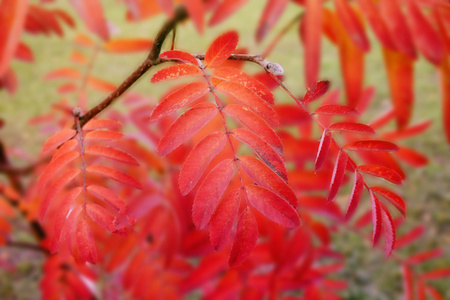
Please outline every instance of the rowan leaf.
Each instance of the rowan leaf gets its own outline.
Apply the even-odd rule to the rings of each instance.
[[[72,5],[83,20],[88,28],[94,33],[104,40],[109,40],[109,32],[106,20],[104,15],[102,6],[99,0],[70,0]]]
[[[159,57],[164,59],[175,60],[186,63],[190,63],[196,66],[200,65],[196,58],[189,53],[177,50],[171,50],[161,53]]]
[[[327,105],[323,105],[317,108],[314,112],[314,114],[329,115],[339,116],[358,117],[360,114],[357,110],[351,107],[344,105],[331,104]]]
[[[245,187],[248,199],[252,206],[254,207],[269,219],[273,221],[288,228],[297,228],[300,224],[300,219],[297,211],[293,208],[291,204],[284,199],[267,189],[259,186],[253,185],[249,185]]]
[[[344,149],[352,151],[397,151],[399,150],[398,146],[390,142],[378,140],[365,140],[361,141],[356,141],[352,143],[348,144],[344,146]]]
[[[412,229],[407,233],[399,237],[396,242],[396,249],[406,246],[419,239],[425,232],[425,227],[421,225],[419,225]]]
[[[162,99],[161,101],[152,113],[150,121],[154,121],[194,101],[198,99],[204,95],[209,92],[209,88],[207,84],[202,82],[195,82],[183,86],[177,89]]]
[[[320,81],[316,83],[315,83],[311,86],[309,86],[303,100],[304,103],[308,103],[313,101],[317,99],[323,95],[328,91],[329,85],[329,81]]]
[[[81,173],[81,169],[73,169],[66,171],[63,175],[58,178],[46,189],[44,194],[43,194],[41,207],[40,216],[41,221],[42,221],[50,204],[52,200],[68,183],[74,179]]]
[[[289,1],[287,0],[268,0],[268,1],[260,18],[257,29],[256,34],[256,40],[258,43],[261,42],[266,35],[273,27],[276,23],[285,9]]]
[[[375,194],[371,191],[369,191],[370,195],[371,203],[371,210],[373,229],[372,240],[373,238],[373,245],[375,246],[380,238],[382,225],[382,220],[381,205],[378,199]]]
[[[57,159],[52,159],[52,160],[41,175],[38,182],[38,191],[41,191],[44,186],[65,166],[77,158],[80,157],[80,153],[77,151],[69,151],[61,155],[59,155]]]
[[[443,115],[443,125],[447,141],[450,145],[450,83],[448,79],[450,76],[450,63],[447,55],[447,59],[444,59],[441,65],[440,70],[440,85],[442,93],[442,97],[443,109],[442,107]]]
[[[399,147],[399,149],[395,154],[399,159],[414,167],[421,167],[427,165],[429,161],[427,157],[420,153],[412,149],[405,147]]]
[[[92,130],[101,129],[117,130],[121,128],[121,124],[119,122],[112,120],[92,119],[83,126],[83,130],[88,131]]]
[[[284,164],[283,159],[280,154],[273,149],[268,143],[248,129],[242,128],[238,128],[233,131],[233,137],[246,144],[254,150],[255,152],[268,167],[272,170],[285,181],[287,181],[287,175],[286,168]]]
[[[246,260],[253,250],[256,245],[258,237],[258,228],[256,220],[249,206],[247,206],[244,212],[240,215],[239,220],[237,225],[236,234],[233,243],[229,259],[229,263],[230,267],[235,267],[241,264]]]
[[[219,4],[215,9],[213,14],[209,22],[209,26],[213,26],[218,24],[224,20],[235,12],[247,2],[249,1],[247,0],[225,0]]]
[[[139,166],[139,163],[132,157],[128,154],[120,150],[111,147],[96,145],[89,145],[84,151],[85,153],[90,155],[101,156],[107,158],[130,165]]]
[[[383,49],[384,60],[387,71],[391,96],[394,106],[398,129],[402,129],[407,126],[411,118],[414,99],[414,92],[413,88],[414,78],[414,70],[413,61],[404,54],[400,52]]]
[[[385,206],[381,204],[381,215],[383,227],[385,235],[385,256],[386,258],[390,256],[395,246],[396,237],[395,226],[391,216],[389,212],[385,207]]]
[[[221,92],[230,97],[239,103],[251,109],[257,113],[263,116],[268,120],[270,124],[274,126],[278,126],[279,124],[278,116],[271,106],[270,106],[251,90],[238,83],[229,81],[219,83],[216,88]]]
[[[121,212],[124,211],[126,205],[124,201],[117,196],[116,193],[105,187],[98,185],[90,185],[87,187],[87,191],[94,196],[99,199],[103,201],[109,205],[117,211]]]
[[[432,271],[427,272],[422,274],[422,278],[426,279],[424,280],[429,280],[440,279],[450,277],[450,268],[439,268],[441,269],[436,269]]]
[[[179,185],[180,191],[183,196],[188,194],[196,185],[198,181],[201,177],[212,159],[224,148],[227,143],[227,135],[223,132],[215,132],[210,134],[200,141],[189,154],[182,166],[179,177]]]
[[[242,85],[250,90],[257,95],[263,100],[270,104],[274,104],[274,98],[269,88],[261,82],[255,78],[243,72],[239,69],[231,67],[221,67],[214,70],[213,74],[217,79],[226,80],[238,83]],[[215,79],[213,76],[213,80]]]
[[[132,53],[136,52],[149,51],[153,43],[150,39],[134,38],[128,38],[126,39],[117,39],[111,40],[103,44],[104,50],[111,53]]]
[[[227,114],[232,116],[240,122],[240,123],[260,136],[271,145],[272,145],[277,152],[281,154],[283,153],[283,146],[280,138],[265,120],[248,108],[237,104],[231,104],[226,106],[223,111]]]
[[[94,203],[87,203],[86,206],[86,212],[92,220],[106,230],[112,232],[115,230],[114,222],[115,220],[115,216],[108,211],[106,209],[99,205]]]
[[[15,53],[17,47],[20,41],[21,33],[25,23],[28,5],[28,1],[24,0],[3,0],[0,4],[0,34],[1,38],[0,41],[0,78],[3,78],[8,69],[9,69],[10,63]]]
[[[152,83],[185,77],[190,76],[203,76],[202,71],[196,66],[188,64],[176,64],[178,65],[170,66],[160,70],[152,76],[151,81]]]
[[[203,33],[204,23],[205,5],[202,0],[182,0],[183,4],[184,4],[189,15],[193,22],[195,27],[199,33]]]
[[[435,258],[440,257],[443,253],[442,249],[437,248],[439,249],[436,249],[420,252],[412,255],[407,258],[405,262],[409,264],[418,264],[429,260]]]
[[[348,155],[342,150],[340,150],[337,157],[332,176],[330,184],[329,193],[327,201],[329,202],[333,200],[337,194],[342,184],[347,164],[348,159]]]
[[[381,195],[387,200],[395,207],[396,207],[399,212],[405,217],[406,217],[406,207],[404,201],[400,196],[389,190],[385,188],[376,186],[369,189],[376,193]]]
[[[328,130],[334,130],[339,131],[352,132],[366,134],[375,134],[375,132],[370,126],[363,124],[359,123],[347,122],[340,122],[332,124],[328,127]]]
[[[78,251],[81,259],[84,263],[86,261],[95,265],[98,261],[98,255],[97,250],[95,245],[95,241],[92,233],[87,222],[84,218],[80,218],[76,230],[76,239]]]
[[[238,33],[235,31],[229,31],[216,38],[208,49],[205,55],[205,59],[206,67],[211,69],[216,68],[223,64],[233,52],[236,48],[238,41]]]
[[[135,179],[128,175],[118,170],[103,166],[92,164],[94,165],[87,166],[86,171],[93,174],[106,177],[122,183],[131,186],[140,190],[143,188],[141,184]]]
[[[84,138],[86,141],[93,140],[107,141],[111,141],[119,139],[123,136],[123,134],[119,132],[106,130],[94,130],[87,133]]]
[[[176,120],[170,127],[161,139],[158,145],[157,150],[159,155],[162,156],[166,155],[181,145],[184,141],[192,136],[199,130],[219,112],[217,106],[211,103],[200,103],[187,111]]]
[[[260,186],[265,188],[273,192],[283,198],[290,203],[292,207],[296,208],[298,204],[297,198],[294,192],[290,186],[271,169],[265,164],[261,161],[251,156],[244,155],[239,157],[240,165],[253,181]]]
[[[355,179],[353,187],[349,201],[347,207],[345,217],[346,220],[350,220],[350,219],[354,214],[357,208],[363,192],[364,190],[364,180],[361,174],[356,170],[355,171]]]
[[[87,79],[87,84],[92,88],[103,92],[110,93],[116,90],[117,86],[114,84],[99,78],[91,76],[90,75]]]
[[[210,237],[211,243],[215,250],[221,250],[231,242],[233,225],[238,213],[240,201],[240,189],[234,189],[228,193],[225,197],[223,197],[210,219]]]
[[[76,130],[72,129],[63,129],[52,136],[46,141],[43,147],[43,151],[41,152],[45,153],[50,151],[58,147],[65,142],[70,139],[76,134]]]
[[[367,37],[365,33],[364,27],[351,5],[347,1],[343,0],[334,0],[334,6],[335,4],[337,14],[352,41],[363,51],[366,52],[370,50],[370,45]]]
[[[358,170],[364,173],[379,177],[386,179],[386,180],[396,184],[402,184],[402,179],[400,175],[396,172],[393,170],[389,168],[375,165],[360,165],[362,166],[358,166]]]
[[[304,30],[304,48],[305,78],[307,87],[314,85],[318,80],[320,68],[321,50],[321,41],[323,2],[322,0],[306,0],[305,3]]]
[[[228,186],[232,178],[234,167],[231,159],[226,159],[216,165],[204,179],[198,190],[193,203],[192,214],[193,222],[198,229],[206,229],[211,217],[216,209],[220,199]]]
[[[315,172],[317,173],[320,169],[325,161],[326,158],[331,144],[332,136],[331,138],[331,133],[326,129],[325,129],[322,134],[322,135],[317,153],[315,161]]]
[[[402,265],[403,281],[404,299],[407,300],[411,300],[415,299],[414,294],[415,296],[415,292],[413,278],[413,273],[411,269],[408,265],[404,264]]]

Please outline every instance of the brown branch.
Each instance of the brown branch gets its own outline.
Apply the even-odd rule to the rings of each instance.
[[[8,241],[5,246],[19,248],[30,250],[32,250],[44,253],[46,255],[50,255],[50,252],[46,249],[38,245],[25,242],[20,242]]]
[[[180,22],[188,17],[188,15],[184,7],[178,7],[175,12],[174,17],[166,22],[158,33],[154,41],[151,49],[147,57],[128,78],[124,81],[109,95],[100,103],[90,110],[79,119],[82,128],[86,123],[105,109],[110,105],[130,87],[152,67],[163,62],[159,57],[163,43],[169,34],[175,27]],[[76,129],[77,124],[74,124],[72,128]]]

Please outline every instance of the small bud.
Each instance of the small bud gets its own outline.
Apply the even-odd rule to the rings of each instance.
[[[76,118],[77,117],[81,116],[82,111],[80,107],[77,107],[73,109],[73,114]]]
[[[266,65],[266,69],[272,74],[276,76],[278,75],[282,75],[284,72],[284,71],[280,64],[271,62]]]

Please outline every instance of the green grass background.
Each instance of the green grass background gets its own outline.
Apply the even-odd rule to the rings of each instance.
[[[402,188],[408,207],[408,217],[400,232],[420,223],[428,229],[422,240],[406,250],[397,251],[400,257],[412,251],[426,250],[440,246],[445,252],[443,258],[423,266],[422,270],[438,267],[450,267],[450,147],[445,141],[441,119],[441,103],[437,73],[432,65],[422,58],[415,64],[415,105],[412,123],[429,119],[433,120],[433,126],[424,134],[403,143],[422,152],[431,159],[427,167],[419,169],[406,168],[408,177]],[[19,79],[19,88],[16,94],[10,95],[4,91],[0,91],[0,116],[5,122],[4,128],[0,129],[0,138],[8,147],[21,149],[34,158],[39,152],[42,144],[48,137],[39,133],[38,129],[28,124],[30,118],[47,113],[62,97],[55,91],[62,81],[44,81],[43,76],[56,68],[75,65],[69,61],[70,54],[76,47],[72,42],[75,32],[65,26],[65,37],[23,35],[23,41],[33,49],[35,61],[31,64],[14,61],[12,65]],[[353,233],[344,230],[334,237],[336,247],[347,255],[347,267],[343,274],[350,284],[347,299],[397,299],[401,290],[400,269],[392,260],[385,261],[381,251],[374,250]],[[198,34],[189,20],[177,28],[176,47],[192,53],[203,54],[214,38],[228,29],[237,29],[240,35],[239,46],[247,48],[250,54],[261,54],[273,38],[285,25],[302,10],[299,6],[289,4],[280,21],[261,44],[256,44],[254,35],[265,1],[251,0],[236,14],[220,25],[207,29],[203,35]],[[33,299],[36,294],[40,262],[39,256],[25,251],[15,255],[19,269],[13,274],[0,270],[0,296],[16,299]],[[298,34],[298,26],[293,26],[267,59],[282,65],[285,71],[285,84],[296,96],[305,92],[303,73],[303,56]],[[391,105],[386,75],[379,46],[372,34],[372,50],[366,57],[365,85],[376,85],[375,100],[362,118],[368,122]],[[114,37],[153,37],[166,18],[162,15],[140,23],[128,23],[125,18],[123,5],[120,1],[104,0],[103,3],[107,17],[115,31]],[[118,84],[127,77],[147,54],[113,55],[101,52],[94,63],[92,74]],[[333,88],[343,88],[337,50],[323,38],[321,70],[320,77],[331,81]],[[153,85],[148,81],[154,69],[130,89],[157,99],[167,88],[166,84]],[[105,94],[89,90],[88,96],[90,107],[101,101]],[[76,19],[75,14],[66,1],[56,1],[51,7],[59,7],[67,10]],[[276,101],[290,101],[286,94],[279,90],[275,91]],[[87,32],[83,24],[77,20],[77,30]],[[442,291],[447,288],[442,280],[435,283]],[[12,255],[6,250],[0,249],[0,255]],[[348,197],[340,197],[338,201],[346,202]],[[90,51],[79,49],[89,57]],[[25,163],[17,160],[18,165]],[[74,102],[74,96],[68,100]]]

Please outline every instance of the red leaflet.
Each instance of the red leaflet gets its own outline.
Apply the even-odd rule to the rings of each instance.
[[[92,119],[88,122],[87,122],[83,128],[83,130],[87,130],[104,129],[116,130],[120,128],[121,126],[122,125],[118,122],[113,120],[111,120]]]
[[[102,186],[96,185],[91,185],[87,187],[87,191],[94,196],[99,199],[103,201],[109,205],[117,211],[122,212],[125,208],[126,205],[124,201],[117,196],[114,192]]]
[[[351,107],[344,105],[331,104],[329,105],[324,105],[317,108],[314,112],[314,114],[330,115],[339,116],[343,116],[356,117],[360,115],[360,113],[355,109]]]
[[[404,147],[400,147],[398,151],[395,154],[398,158],[402,160],[408,164],[414,167],[420,167],[424,166],[428,164],[428,158],[422,154],[415,151],[415,150],[408,148]]]
[[[57,89],[58,93],[63,94],[68,93],[72,93],[78,90],[78,86],[72,83],[67,83],[62,85]]]
[[[174,122],[161,139],[157,148],[158,153],[162,156],[166,155],[181,145],[184,141],[192,136],[217,114],[218,111],[217,106],[211,103],[200,103],[189,110],[182,115]]]
[[[236,48],[238,41],[238,35],[236,31],[230,31],[223,34],[216,39],[211,45],[208,49],[205,55],[205,59],[206,67],[211,68],[216,68],[223,64],[233,52]]]
[[[236,82],[227,81],[221,83],[217,85],[217,89],[221,92],[228,96],[229,96],[239,103],[247,107],[264,116],[272,125],[277,126],[279,125],[278,117],[276,113],[271,106],[270,106],[251,90]]]
[[[347,208],[345,216],[345,219],[348,220],[352,217],[358,205],[364,189],[364,180],[361,174],[356,170],[355,171],[355,180],[350,198]]]
[[[102,156],[113,160],[131,165],[139,166],[139,163],[132,157],[128,154],[124,152],[114,148],[110,147],[95,145],[90,145],[85,149],[85,153],[88,154],[98,156]]]
[[[408,127],[401,130],[398,130],[390,132],[385,132],[382,136],[382,138],[393,140],[407,138],[415,136],[423,132],[429,128],[433,121],[429,120]]]
[[[420,225],[411,230],[407,233],[397,239],[396,245],[396,249],[398,249],[407,245],[415,241],[421,236],[423,235],[425,231],[425,227]]]
[[[288,228],[297,228],[300,224],[300,219],[298,214],[296,210],[284,199],[278,196],[265,188],[254,185],[249,185],[245,187],[247,195],[249,201],[252,205],[254,207],[263,214],[269,219],[275,222]]]
[[[395,206],[404,217],[406,217],[406,207],[404,202],[402,198],[388,189],[381,187],[372,187],[369,189],[381,195],[388,200],[391,204]]]
[[[304,17],[304,53],[305,73],[306,85],[307,87],[312,86],[317,82],[319,73],[321,52],[321,41],[322,19],[322,0],[307,0],[305,4],[305,9],[306,13]]]
[[[311,86],[309,86],[305,95],[302,102],[306,103],[311,102],[317,99],[323,95],[328,91],[329,85],[329,81],[320,81],[316,83],[315,83]]]
[[[0,37],[1,35],[0,44],[0,78],[3,78],[9,68],[10,62],[14,55],[20,40],[22,30],[24,26],[28,5],[28,0],[3,0],[0,4]]]
[[[321,140],[320,142],[315,161],[315,172],[318,172],[322,166],[326,158],[328,151],[330,147],[332,136],[331,138],[331,133],[327,130],[325,129],[322,134]]]
[[[258,27],[256,33],[256,40],[258,43],[261,42],[266,35],[272,28],[276,23],[283,12],[284,12],[285,8],[289,1],[287,0],[269,0],[267,3],[259,21]]]
[[[65,173],[52,183],[52,184],[46,191],[42,198],[41,210],[40,214],[40,218],[42,221],[44,217],[49,205],[54,197],[71,181],[75,178],[81,173],[81,169],[71,169]]]
[[[365,140],[363,141],[358,141],[348,144],[344,146],[344,149],[354,151],[397,151],[399,150],[398,146],[390,142],[378,140]]]
[[[231,104],[227,105],[223,111],[237,119],[240,123],[260,136],[270,144],[281,154],[283,153],[283,146],[281,141],[278,135],[274,131],[267,123],[267,122],[258,115],[248,108],[237,104]]]
[[[78,251],[81,259],[84,263],[86,261],[93,264],[96,264],[98,260],[98,255],[93,235],[86,220],[84,218],[80,218],[76,230],[76,239]]]
[[[199,33],[203,33],[204,23],[204,19],[205,9],[204,4],[202,0],[182,0],[182,1],[186,8],[190,17],[194,23],[195,27]]]
[[[196,58],[189,53],[181,51],[175,50],[170,50],[172,51],[168,51],[161,53],[159,57],[164,59],[175,60],[186,63],[190,63],[196,66],[199,64]]]
[[[409,264],[416,264],[424,262],[434,258],[436,258],[442,255],[443,253],[442,249],[436,249],[427,251],[417,253],[407,258],[405,262]]]
[[[145,51],[149,51],[152,45],[152,41],[148,39],[143,39],[135,38],[133,39],[115,39],[107,42],[103,44],[104,50],[111,53],[129,53]]]
[[[371,204],[372,210],[371,208],[372,214],[371,212],[372,217],[373,231],[373,236],[372,234],[373,240],[373,245],[375,246],[378,241],[381,234],[381,224],[382,220],[381,205],[378,199],[375,194],[371,191],[369,191],[371,200]]]
[[[395,45],[392,38],[389,30],[385,21],[382,17],[382,15],[377,5],[373,1],[369,0],[357,0],[358,5],[367,19],[371,26],[373,31],[379,40],[383,45],[385,47],[392,50],[395,50]]]
[[[383,178],[393,183],[398,185],[402,184],[402,180],[400,175],[396,172],[393,170],[389,168],[376,165],[361,165],[356,168],[360,171],[374,176],[375,176]]]
[[[86,25],[92,32],[96,34],[104,40],[109,40],[109,32],[106,20],[103,13],[103,9],[99,0],[70,0],[72,5],[84,21]]]
[[[17,59],[28,62],[33,62],[34,60],[33,53],[29,47],[25,44],[21,42],[18,43],[14,56]]]
[[[80,72],[76,69],[68,67],[64,68],[60,68],[49,73],[45,76],[45,80],[59,79],[63,78],[64,79],[77,79],[81,78],[81,76]]]
[[[89,76],[87,80],[87,84],[92,88],[96,89],[103,92],[110,93],[114,91],[117,88],[116,85],[109,82],[96,77],[90,76]]]
[[[305,110],[299,106],[295,105],[286,104],[280,105],[273,106],[278,116],[283,116],[280,120],[280,126],[284,126],[299,125],[307,123],[310,121],[311,117],[310,113]]]
[[[85,141],[94,140],[112,141],[115,140],[120,139],[123,135],[122,133],[114,131],[102,130],[96,130],[88,132],[85,136]]]
[[[441,268],[443,269],[438,269],[428,272],[422,274],[422,278],[423,278],[426,280],[439,279],[443,278],[450,277],[450,268]]]
[[[180,192],[183,196],[188,194],[195,186],[202,175],[213,158],[224,148],[227,143],[227,138],[225,132],[215,132],[210,134],[198,143],[190,153],[183,164],[180,172],[178,184],[179,183]]]
[[[273,149],[270,145],[261,138],[249,130],[244,128],[238,128],[233,131],[233,137],[246,144],[253,149],[258,156],[262,159],[266,165],[285,181],[287,181],[287,177],[286,168],[283,159],[280,154]]]
[[[363,124],[359,123],[347,122],[340,122],[332,124],[328,128],[328,130],[333,130],[351,132],[366,134],[375,134],[375,132],[370,126]]]
[[[174,79],[175,79],[187,76],[202,76],[203,74],[201,70],[197,67],[189,64],[180,64],[172,66],[160,70],[152,76],[151,81],[153,83]]]
[[[65,166],[81,155],[78,151],[70,151],[60,155],[59,155],[57,159],[52,159],[52,160],[45,170],[41,175],[39,179],[38,186],[38,190],[41,191],[42,189],[48,182],[50,180]]]
[[[411,117],[414,98],[413,83],[413,61],[402,53],[385,49],[383,49],[384,59],[388,75],[390,90],[394,106],[398,128],[402,129],[408,124]]]
[[[245,261],[251,253],[255,246],[257,242],[258,236],[258,228],[256,220],[249,206],[247,206],[244,212],[240,215],[236,231],[236,235],[234,239],[229,259],[229,263],[230,267],[235,267],[239,265]]]
[[[108,167],[97,165],[91,165],[86,168],[87,172],[101,176],[107,177],[114,180],[141,190],[142,189],[142,185],[136,180],[130,176],[122,172]]]
[[[209,26],[213,26],[221,22],[236,11],[247,2],[249,1],[247,0],[225,0],[219,5],[218,5],[213,14],[209,22]]]
[[[426,290],[430,296],[431,296],[433,300],[446,300],[443,297],[437,290],[430,286],[426,286]]]
[[[407,3],[411,28],[414,33],[413,38],[415,38],[416,44],[418,48],[427,59],[431,62],[437,66],[439,66],[444,57],[444,48],[443,41],[433,26],[426,18],[421,10],[418,6],[417,2],[409,0]]]
[[[43,151],[41,152],[45,153],[52,150],[56,148],[65,142],[70,139],[76,134],[76,130],[72,129],[63,129],[55,134],[46,141],[43,147]]]
[[[370,50],[370,46],[369,42],[365,33],[364,27],[355,11],[347,1],[343,0],[334,0],[335,5],[337,14],[341,21],[349,36],[352,40],[362,51],[366,52]]]
[[[195,197],[192,209],[192,216],[195,226],[199,229],[205,229],[207,226],[210,219],[216,208],[219,201],[229,184],[232,178],[234,167],[231,159],[227,159],[222,161],[213,168],[205,178],[199,188]]]
[[[327,201],[329,202],[333,200],[337,194],[342,184],[347,164],[348,159],[348,155],[342,150],[340,150],[338,154],[334,168],[332,177],[329,190],[330,190],[329,193]]]
[[[210,90],[207,84],[202,82],[195,82],[183,86],[171,93],[161,100],[158,105],[152,113],[151,117],[151,121],[154,121],[165,115],[166,115],[184,106],[198,99],[204,95]]]
[[[227,194],[221,201],[218,206],[211,218],[210,223],[210,237],[211,243],[215,250],[219,250],[223,248],[230,243],[232,235],[232,228],[237,215],[239,209],[240,199],[240,189],[235,189]]]
[[[239,158],[241,166],[244,170],[254,182],[260,186],[265,188],[277,194],[285,199],[295,208],[297,207],[297,198],[294,192],[290,186],[282,179],[276,174],[265,164],[259,160],[253,157],[244,155]]]
[[[407,300],[412,300],[416,297],[414,297],[415,292],[413,280],[413,273],[411,269],[405,264],[402,265],[403,277],[403,281],[404,299]]]
[[[226,80],[238,83],[242,85],[250,90],[257,95],[266,102],[270,104],[274,104],[274,98],[269,88],[261,82],[255,78],[243,72],[239,69],[231,67],[222,67],[214,70],[213,74],[217,79],[222,80]],[[213,84],[215,79],[213,78]]]
[[[57,151],[55,151],[51,160],[51,162],[52,162],[58,158],[60,156],[70,151],[71,151],[75,150],[78,146],[78,140],[76,139],[72,139],[66,142],[57,149]]]
[[[450,83],[448,79],[450,76],[450,63],[448,59],[448,53],[447,55],[447,59],[444,59],[442,64],[440,68],[440,84],[442,92],[443,114],[443,125],[447,140],[450,145]]]
[[[90,218],[99,225],[103,228],[108,231],[113,232],[115,228],[114,226],[115,216],[108,211],[106,209],[99,205],[94,203],[87,203],[86,206],[86,211]]]
[[[386,258],[390,256],[395,246],[396,235],[395,228],[392,218],[389,212],[385,207],[385,206],[380,203],[381,205],[381,214],[384,232],[385,232],[385,256]]]

